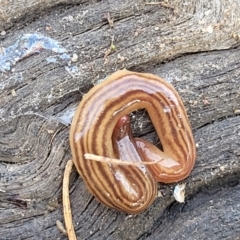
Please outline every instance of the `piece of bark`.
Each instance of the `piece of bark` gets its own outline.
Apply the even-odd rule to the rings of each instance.
[[[239,20],[240,12],[237,1],[205,1],[197,2],[169,1],[173,8],[169,8],[158,5],[148,5],[143,1],[124,1],[120,4],[116,1],[89,2],[77,1],[78,5],[61,6],[53,7],[68,1],[51,1],[50,9],[45,1],[31,1],[29,6],[17,5],[18,0],[2,7],[0,13],[9,14],[6,20],[1,23],[6,32],[2,37],[1,46],[6,48],[13,45],[23,34],[38,32],[59,41],[61,46],[67,49],[70,56],[77,54],[77,63],[58,59],[58,63],[47,62],[46,58],[57,54],[44,50],[38,54],[27,57],[13,65],[11,70],[0,74],[0,191],[0,202],[1,214],[0,218],[1,238],[6,239],[67,239],[56,227],[56,220],[63,221],[61,201],[61,188],[63,172],[67,160],[71,158],[68,138],[70,117],[81,98],[96,82],[114,71],[125,67],[131,70],[151,72],[164,78],[173,84],[179,92],[186,106],[198,148],[197,163],[191,175],[186,181],[186,204],[176,204],[172,195],[174,184],[170,185],[158,184],[163,197],[158,197],[152,206],[143,213],[135,216],[129,216],[104,207],[89,194],[77,173],[72,173],[71,201],[76,233],[80,239],[155,239],[162,238],[180,239],[193,238],[210,237],[217,239],[227,236],[231,240],[240,235],[239,219],[240,131],[240,116],[236,114],[240,107],[240,49],[235,47],[239,44]],[[138,111],[133,118],[133,128],[135,135],[146,137],[157,144],[159,140],[143,111]],[[116,49],[104,58],[106,52],[110,46],[113,35]],[[108,12],[114,21],[114,29],[104,17]],[[33,20],[34,9],[39,8],[41,15]],[[213,208],[218,210],[211,212],[211,217],[203,214]],[[73,66],[77,66],[77,72],[70,72]]]

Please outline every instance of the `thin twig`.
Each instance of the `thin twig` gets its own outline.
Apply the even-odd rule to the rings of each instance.
[[[91,160],[101,162],[110,163],[110,164],[127,165],[138,166],[143,164],[144,165],[153,165],[163,160],[164,159],[160,159],[156,161],[152,162],[131,162],[120,159],[117,159],[105,157],[92,154],[88,153],[86,153],[85,155],[84,153],[84,158],[88,160]]]
[[[65,168],[63,182],[63,205],[64,219],[67,233],[69,240],[77,240],[74,229],[72,221],[72,216],[70,203],[69,194],[69,181],[71,170],[72,170],[73,162],[72,160],[69,160]]]

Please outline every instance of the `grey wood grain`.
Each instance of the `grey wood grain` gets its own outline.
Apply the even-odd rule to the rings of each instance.
[[[130,216],[105,207],[94,199],[86,189],[81,179],[74,169],[71,178],[71,198],[74,226],[79,239],[205,239],[239,239],[240,233],[239,179],[240,175],[240,59],[239,38],[240,14],[239,1],[206,1],[167,1],[171,8],[159,4],[150,6],[144,1],[97,1],[38,1],[1,1],[0,13],[2,33],[0,44],[3,50],[13,45],[25,34],[38,33],[58,41],[61,46],[66,49],[70,59],[61,59],[58,54],[50,50],[44,49],[35,54],[27,56],[11,64],[11,71],[0,72],[0,191],[0,239],[67,239],[56,227],[56,220],[63,221],[61,187],[64,168],[67,161],[71,156],[68,139],[70,118],[82,97],[94,84],[116,70],[124,68],[136,71],[150,72],[160,76],[172,83],[182,97],[190,119],[198,149],[196,164],[189,178],[185,180],[186,186],[186,204],[177,204],[172,195],[175,184],[159,184],[159,190],[163,196],[157,198],[151,207],[141,214]],[[132,126],[135,135],[144,137],[158,145],[159,141],[149,119],[143,111],[137,111],[132,119]],[[108,12],[114,21],[113,29],[104,17]],[[112,36],[115,49],[105,58],[105,54],[110,47]],[[78,55],[77,63],[70,60],[74,53]],[[57,63],[47,61],[48,57],[56,57]]]

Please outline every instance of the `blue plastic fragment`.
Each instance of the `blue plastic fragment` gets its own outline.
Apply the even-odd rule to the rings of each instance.
[[[54,51],[53,52],[61,54],[60,57],[63,59],[69,59],[70,57],[67,53],[66,55],[67,50],[59,45],[59,43],[55,40],[37,33],[32,33],[34,34],[25,34],[18,39],[15,44],[4,49],[2,54],[0,54],[0,71],[5,72],[7,69],[7,71],[11,69],[11,65],[13,65],[17,62],[26,57],[28,57],[36,53],[40,53],[43,49]],[[54,62],[54,60],[50,58],[50,61]]]

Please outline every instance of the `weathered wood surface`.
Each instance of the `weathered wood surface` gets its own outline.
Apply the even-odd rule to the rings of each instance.
[[[161,76],[172,83],[180,93],[187,109],[198,148],[198,153],[196,165],[190,177],[186,181],[186,204],[176,204],[172,195],[174,184],[170,185],[158,184],[163,197],[158,197],[152,206],[143,213],[135,216],[129,216],[107,208],[96,201],[87,191],[81,179],[74,170],[71,179],[71,202],[76,233],[79,239],[240,239],[240,114],[240,50],[239,46],[240,32],[240,5],[238,0],[226,1],[215,0],[189,1],[168,1],[169,7],[161,5],[149,5],[142,1],[99,1],[19,1],[2,1],[0,7],[1,47],[5,48],[14,44],[17,38],[24,34],[37,32],[59,41],[62,47],[67,49],[69,55],[78,54],[78,60],[70,65],[79,67],[75,74],[66,70],[70,63],[59,59],[57,63],[48,63],[46,58],[55,54],[49,50],[23,59],[12,67],[12,71],[0,72],[0,234],[0,239],[67,239],[56,227],[56,220],[63,221],[61,198],[61,188],[63,173],[66,162],[71,156],[68,139],[69,125],[63,122],[63,116],[74,109],[81,99],[82,95],[90,89],[97,80],[102,79],[114,71],[125,67],[130,70],[150,72]],[[157,144],[158,140],[149,121],[142,112],[137,112],[133,122],[135,135],[144,135]],[[109,12],[114,21],[114,28],[110,28],[109,23],[102,17]],[[116,49],[104,58],[106,52],[110,47],[112,35]],[[34,13],[37,8],[39,15]]]

